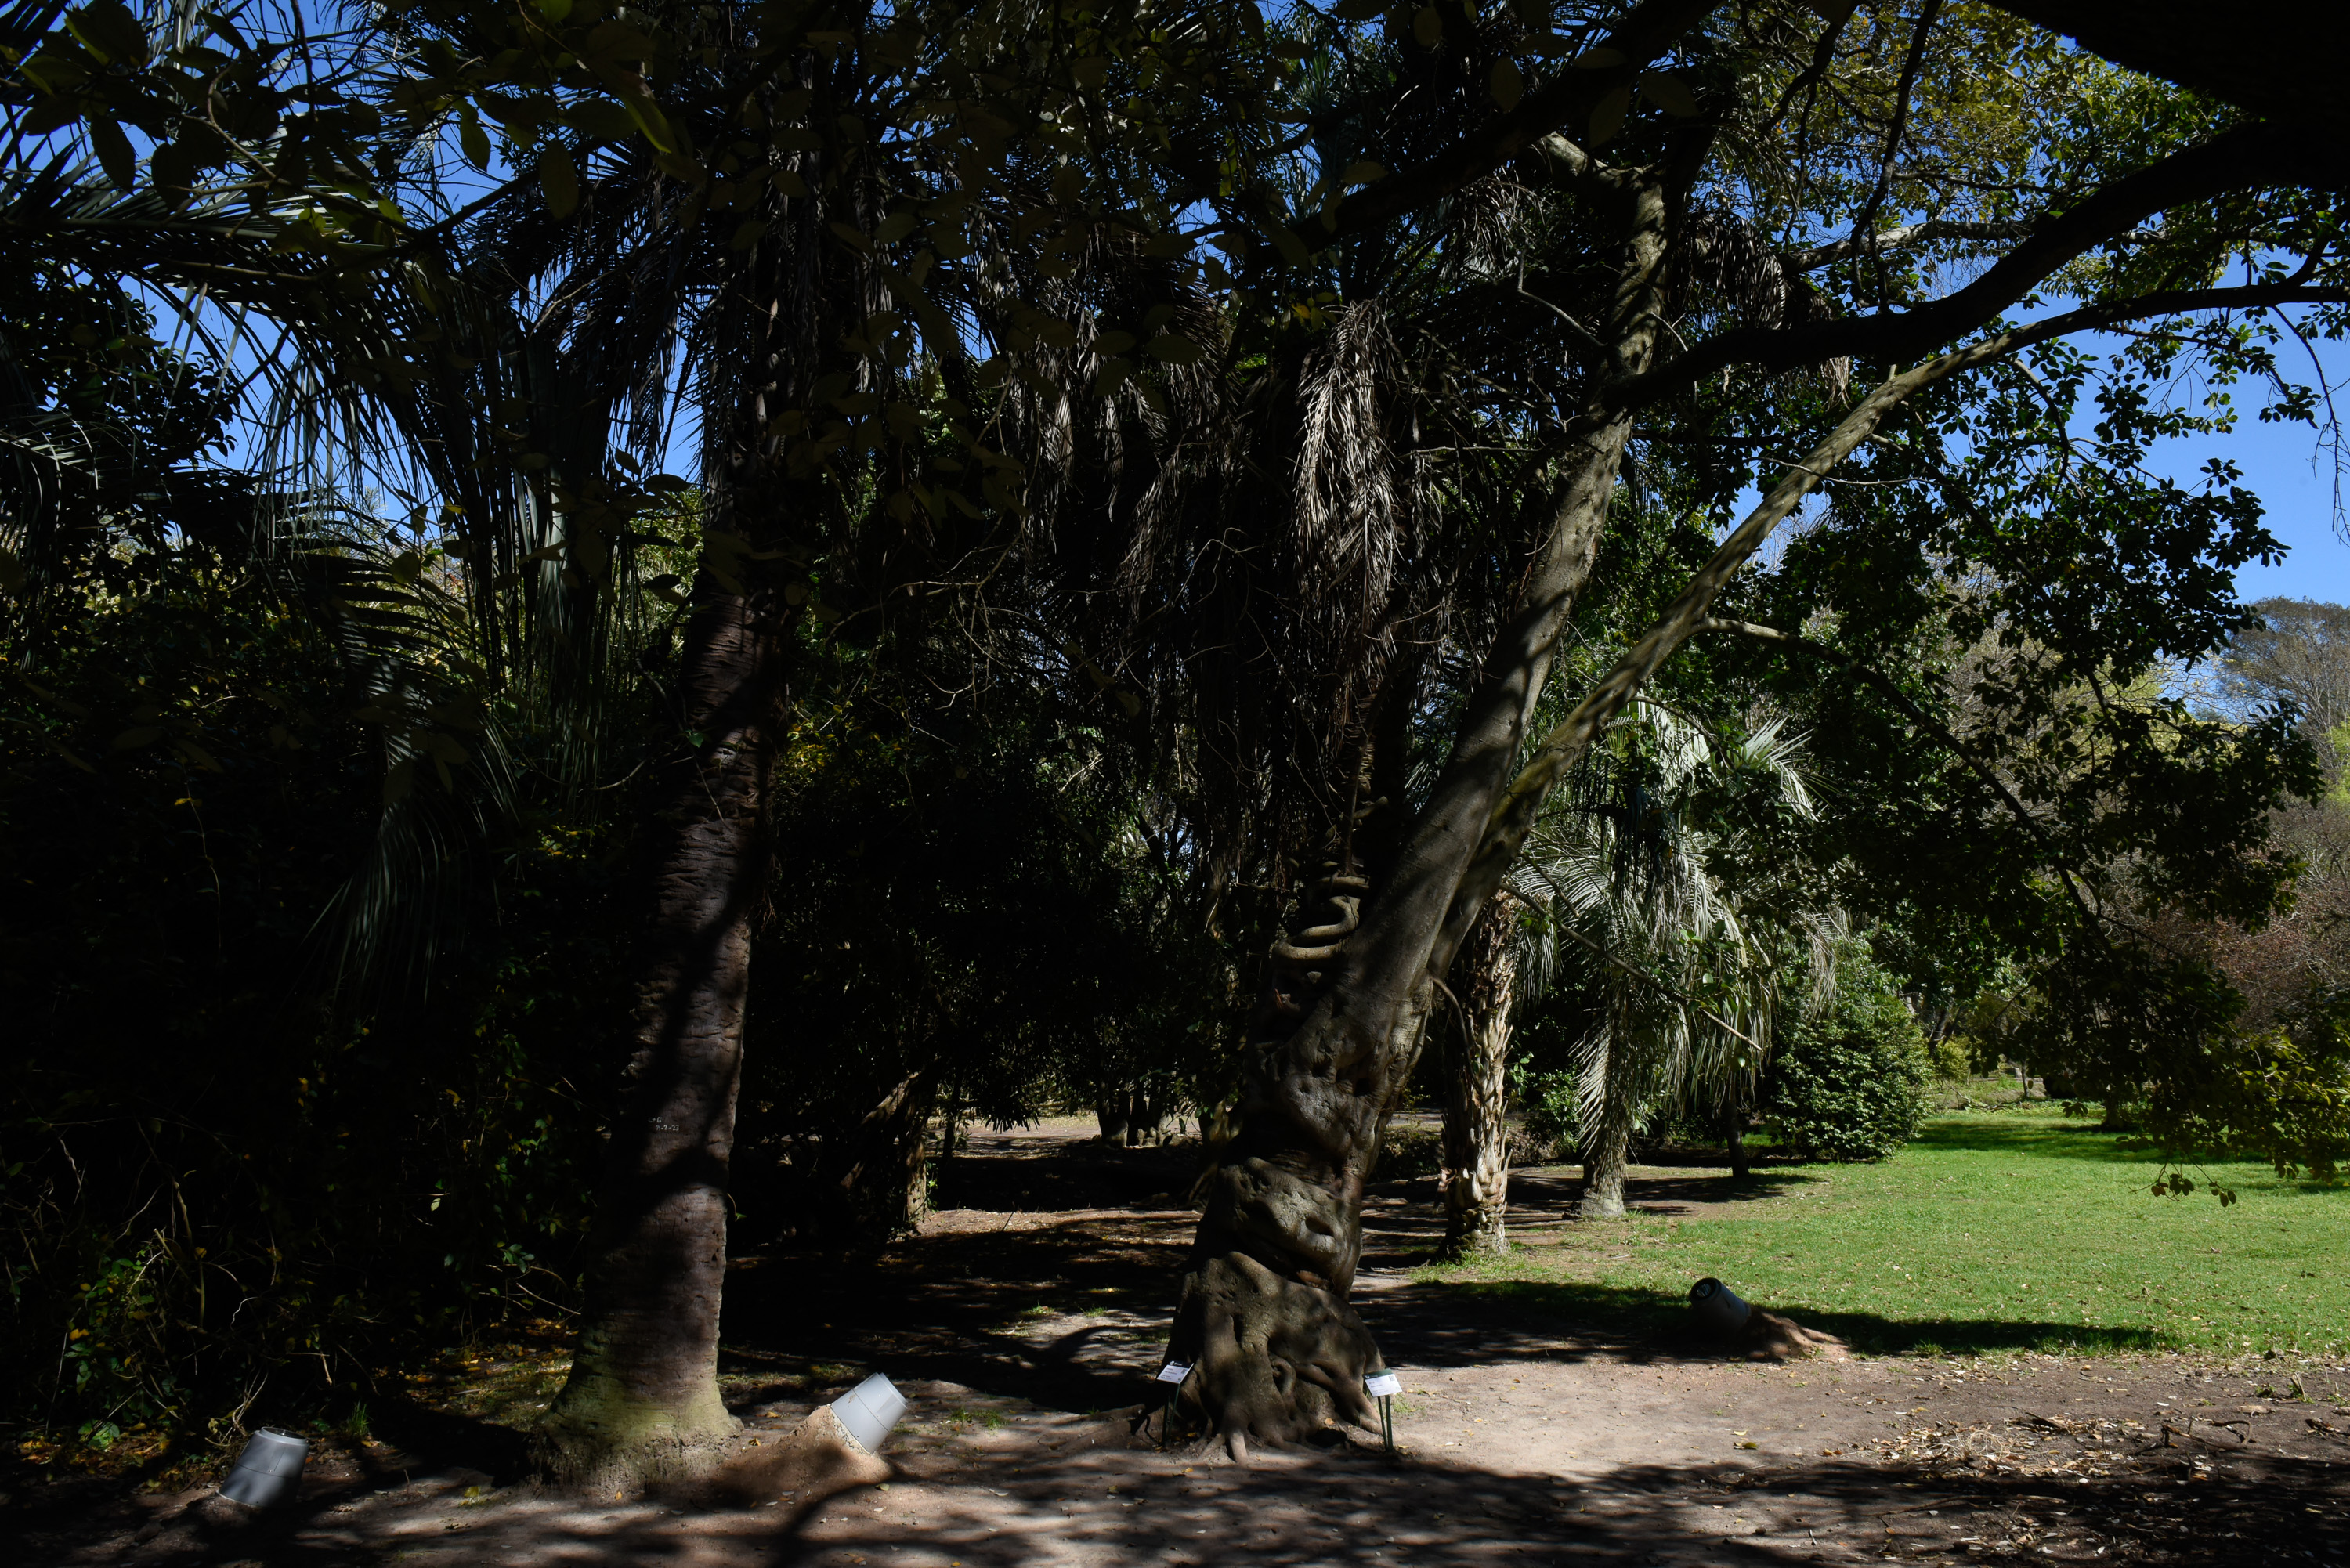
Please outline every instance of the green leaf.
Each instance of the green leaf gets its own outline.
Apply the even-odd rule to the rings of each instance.
[[[1358,161],[1348,166],[1343,177],[1343,184],[1349,188],[1368,184],[1387,177],[1388,171],[1381,164],[1367,161]]]
[[[131,192],[135,185],[137,164],[136,155],[126,135],[114,119],[93,115],[88,122],[92,143],[109,180],[126,194]]]
[[[1071,75],[1080,86],[1089,89],[1098,89],[1106,83],[1109,62],[1106,57],[1089,57],[1077,60],[1071,67]]]
[[[469,106],[461,118],[459,131],[460,145],[465,158],[477,169],[484,172],[488,171],[492,155],[489,140],[477,117]]]
[[[1169,363],[1186,365],[1195,363],[1203,357],[1204,349],[1188,338],[1173,333],[1164,333],[1145,345],[1143,351]]]
[[[579,185],[576,168],[567,150],[551,140],[542,151],[537,161],[537,170],[552,214],[558,219],[568,217],[578,206]]]
[[[1381,15],[1388,9],[1387,0],[1341,0],[1331,11],[1340,20],[1353,22],[1366,21]]]
[[[163,738],[166,732],[162,728],[150,725],[127,729],[118,734],[112,742],[112,749],[118,751],[147,746]]]
[[[1629,108],[1633,90],[1630,83],[1623,83],[1610,89],[1595,107],[1590,123],[1589,136],[1592,145],[1603,145],[1614,138],[1621,129]]]
[[[1626,58],[1621,51],[1612,47],[1602,46],[1585,52],[1572,62],[1572,67],[1578,69],[1604,69],[1622,65]]]
[[[559,25],[567,19],[573,10],[573,0],[535,0],[536,8],[549,23]]]
[[[1443,31],[1442,18],[1434,5],[1423,5],[1415,14],[1412,23],[1413,36],[1423,47],[1432,48],[1441,41]]]
[[[1504,112],[1514,109],[1523,95],[1523,78],[1519,69],[1513,62],[1504,58],[1496,61],[1491,73],[1490,90],[1494,100]]]
[[[1676,78],[1665,73],[1652,72],[1638,78],[1638,85],[1642,96],[1668,113],[1679,118],[1694,118],[1699,112],[1699,106],[1690,88]]]
[[[106,65],[142,65],[149,58],[148,39],[145,28],[135,15],[120,0],[97,0],[67,16],[66,26],[88,52]]]

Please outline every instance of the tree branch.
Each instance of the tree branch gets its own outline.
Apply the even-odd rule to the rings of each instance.
[[[1998,317],[2075,256],[2126,234],[2157,213],[2261,183],[2286,183],[2303,165],[2298,138],[2272,127],[2237,129],[2108,183],[2067,211],[2033,227],[2025,239],[1975,282],[1951,295],[1909,310],[1785,328],[1742,327],[1720,334],[1670,363],[1619,384],[1606,395],[1611,407],[1627,411],[1645,408],[1734,364],[1752,363],[1777,371],[1845,357],[1895,363],[1924,355]],[[2151,312],[2130,307],[2109,319]]]
[[[1565,126],[1585,126],[1600,99],[1614,88],[1629,83],[1693,26],[1717,8],[1716,0],[1641,0],[1596,48],[1612,49],[1623,57],[1618,64],[1597,68],[1567,67],[1524,96],[1515,108],[1491,119],[1443,151],[1410,168],[1392,172],[1339,202],[1332,228],[1313,221],[1292,231],[1308,253],[1317,252],[1346,236],[1390,221],[1465,186]]]
[[[1790,272],[1808,272],[1858,256],[1948,240],[2014,241],[2030,235],[2033,225],[2022,221],[1970,222],[1939,220],[1880,230],[1871,236],[1854,236],[1784,254],[1781,263]],[[2112,236],[2106,243],[2146,244],[2162,239],[2162,230],[2140,230]]]

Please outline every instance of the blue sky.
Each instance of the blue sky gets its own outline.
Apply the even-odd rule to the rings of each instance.
[[[2273,596],[2350,603],[2350,549],[2334,528],[2335,480],[2331,455],[2319,449],[2317,434],[2306,426],[2265,426],[2247,419],[2230,437],[2171,442],[2157,455],[2161,466],[2185,483],[2199,465],[2213,456],[2225,456],[2243,471],[2245,485],[2263,499],[2269,529],[2291,549],[2283,563],[2272,566],[2250,565],[2238,574],[2239,595],[2249,601]],[[2345,476],[2345,494],[2350,494],[2350,476]]]

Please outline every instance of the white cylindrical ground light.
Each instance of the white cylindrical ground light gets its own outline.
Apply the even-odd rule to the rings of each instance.
[[[306,1439],[271,1428],[264,1428],[253,1435],[219,1490],[222,1496],[261,1510],[291,1499],[297,1490],[308,1445]]]
[[[877,1372],[834,1402],[831,1408],[849,1435],[862,1447],[877,1455],[879,1448],[906,1409],[907,1401],[887,1376]]]

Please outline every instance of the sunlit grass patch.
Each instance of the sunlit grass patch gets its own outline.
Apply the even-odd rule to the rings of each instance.
[[[1648,1334],[1678,1324],[1692,1281],[1718,1275],[1746,1298],[1841,1334],[1863,1351],[1918,1352],[2186,1350],[2223,1355],[2269,1351],[2343,1354],[2350,1331],[2341,1303],[2342,1261],[2350,1254],[2350,1192],[2278,1179],[2264,1167],[2232,1165],[2196,1173],[2232,1187],[2240,1201],[2226,1209],[2204,1194],[2176,1199],[2149,1192],[2157,1162],[2043,1106],[1935,1116],[1910,1147],[1878,1165],[1773,1168],[1745,1189],[1757,1195],[1727,1210],[1678,1220],[1648,1216],[1571,1225],[1556,1243],[1519,1249],[1505,1258],[1420,1271],[1421,1279],[1609,1333]]]

